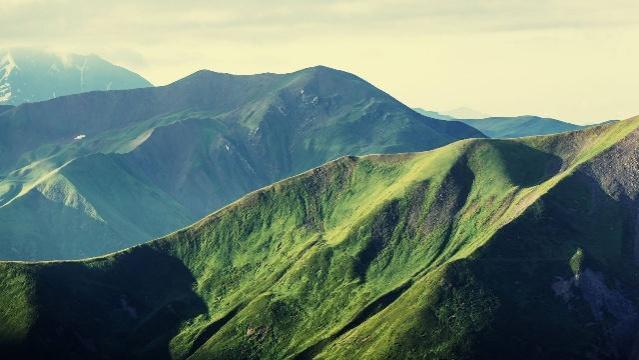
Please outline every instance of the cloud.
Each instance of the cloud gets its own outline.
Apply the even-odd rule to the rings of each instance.
[[[519,0],[486,0],[416,1],[412,0],[322,1],[213,1],[185,0],[180,2],[67,0],[38,1],[4,0],[0,39],[4,42],[40,42],[44,39],[64,41],[83,41],[87,38],[126,39],[135,43],[164,38],[222,36],[238,41],[253,42],[256,36],[262,41],[299,38],[306,35],[294,30],[312,30],[316,32],[346,32],[387,31],[391,32],[414,31],[424,33],[498,31],[509,31],[574,27],[636,25],[638,5],[632,0],[621,0],[604,2],[597,0],[570,1],[552,0],[525,1]]]
[[[321,63],[357,72],[410,104],[439,108],[451,108],[467,105],[493,113],[550,111],[548,115],[595,119],[617,107],[622,114],[631,109],[629,96],[605,95],[615,87],[625,92],[639,60],[639,52],[630,45],[639,37],[639,3],[635,0],[536,0],[327,0],[321,1],[299,0],[168,1],[27,0],[3,0],[0,6],[0,45],[5,46],[28,46],[68,52],[98,54],[120,65],[132,68],[157,84],[167,83],[200,68],[242,73],[289,70]],[[581,110],[569,105],[586,96],[597,97],[608,102],[596,109],[586,103]],[[581,89],[570,92],[570,87],[589,83],[600,83],[599,90],[586,93]],[[539,79],[546,79],[561,98],[547,100],[548,84]],[[614,86],[605,83],[605,78],[614,80]],[[605,62],[614,63],[614,68],[605,67]]]
[[[142,53],[133,49],[127,48],[115,48],[106,51],[100,55],[114,63],[125,67],[141,69],[148,68],[150,64]]]

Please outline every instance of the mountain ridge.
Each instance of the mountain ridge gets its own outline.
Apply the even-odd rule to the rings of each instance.
[[[490,358],[517,355],[524,358],[578,358],[585,355],[614,359],[631,353],[633,336],[639,333],[638,316],[639,296],[630,290],[636,283],[636,257],[623,249],[637,245],[632,225],[637,209],[624,201],[639,202],[639,191],[631,182],[639,173],[630,161],[639,150],[639,118],[612,124],[564,134],[511,140],[469,139],[427,152],[343,158],[256,191],[194,224],[167,237],[106,256],[83,261],[39,263],[0,263],[0,284],[15,301],[0,295],[0,303],[14,305],[0,308],[0,319],[11,325],[13,337],[1,336],[3,346],[17,354],[36,350],[43,340],[63,354],[89,354],[92,348],[108,357],[126,353],[143,358],[381,358],[397,357]],[[72,314],[62,302],[74,290]],[[606,172],[612,158],[621,164],[613,175]],[[75,330],[84,334],[80,341],[68,336]],[[116,332],[124,342],[110,342]],[[38,287],[34,293],[22,284]],[[60,336],[48,330],[58,327]],[[19,327],[28,326],[27,336]]]
[[[571,131],[575,131],[590,126],[595,126],[601,124],[582,126],[556,119],[533,115],[507,116],[488,116],[481,118],[456,118],[452,116],[432,111],[425,110],[421,108],[415,108],[414,110],[424,115],[443,120],[452,120],[462,122],[475,128],[491,138],[512,138],[541,135],[547,135]]]
[[[578,130],[584,127],[560,120],[532,115],[524,115],[512,117],[491,117],[480,119],[464,119],[463,122],[478,129],[490,137],[503,138],[509,138],[540,135],[545,135]]]
[[[355,75],[323,67],[315,67],[288,74],[233,75],[202,71],[162,87],[87,93],[62,97],[43,102],[24,104],[0,115],[0,177],[0,214],[16,221],[0,223],[4,233],[0,239],[16,250],[0,254],[1,258],[78,258],[112,251],[135,238],[138,243],[187,224],[252,190],[345,154],[388,153],[431,149],[465,137],[484,137],[479,131],[460,123],[435,120],[417,114],[388,94]],[[107,157],[91,157],[113,171],[107,174],[98,169],[74,171],[83,187],[47,184],[48,174],[72,160],[92,154],[103,154]],[[144,203],[155,203],[151,208],[171,216],[169,220],[150,214],[134,223],[125,220],[146,213]],[[69,196],[93,204],[89,212],[78,211],[73,202],[59,202]],[[102,194],[130,192],[135,202],[124,198],[111,202]],[[38,253],[36,243],[61,243],[60,248]],[[35,232],[22,225],[21,218],[33,218]],[[40,219],[49,219],[40,226],[31,209],[41,209]],[[63,211],[65,226],[56,225],[55,214]],[[43,195],[25,198],[27,188]],[[155,205],[156,198],[165,199],[166,207]],[[87,229],[91,229],[93,239],[86,239]]]

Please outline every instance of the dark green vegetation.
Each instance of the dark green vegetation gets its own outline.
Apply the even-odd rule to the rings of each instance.
[[[9,50],[0,50],[0,105],[17,105],[27,102],[33,102],[46,100],[61,96],[96,90],[114,90],[138,88],[152,86],[149,82],[140,76],[128,70],[110,63],[94,55],[86,56],[72,54],[63,56],[35,50],[25,49],[13,49]]]
[[[201,71],[168,86],[121,91],[93,92],[63,97],[44,102],[22,105],[0,114],[0,259],[68,259],[104,254],[146,241],[187,225],[253,190],[342,156],[429,150],[468,137],[484,137],[481,133],[462,123],[436,120],[421,116],[363,80],[351,74],[323,67],[315,67],[289,74],[268,74],[241,76]]]
[[[477,139],[460,141],[433,151],[409,154],[344,157],[248,195],[191,226],[159,240],[106,256],[82,261],[28,263],[0,262],[0,341],[4,354],[34,358],[55,354],[65,358],[103,358],[252,359],[393,359],[397,358],[464,359],[636,359],[639,346],[639,228],[639,118],[561,135],[510,140]]]

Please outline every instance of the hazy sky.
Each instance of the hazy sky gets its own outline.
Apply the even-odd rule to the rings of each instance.
[[[0,47],[24,46],[79,53],[94,53],[141,74],[157,85],[168,83],[202,68],[231,73],[287,72],[318,64],[334,67],[356,73],[409,105],[443,111],[462,106],[495,115],[534,114],[556,117],[578,123],[585,123],[639,115],[639,0],[454,0],[278,1],[220,1],[176,0],[170,1],[0,0]]]

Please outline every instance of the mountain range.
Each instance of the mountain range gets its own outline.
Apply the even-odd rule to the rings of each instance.
[[[447,113],[444,114],[419,108],[413,109],[423,115],[442,120],[453,120],[462,122],[475,128],[491,138],[514,138],[518,137],[553,134],[578,130],[585,127],[555,119],[529,115],[509,117],[496,117],[488,116],[479,118],[455,117]],[[469,110],[461,115],[476,115]]]
[[[163,238],[116,253],[82,261],[0,262],[0,346],[8,357],[40,358],[54,353],[63,358],[286,359],[424,359],[636,359],[639,354],[639,180],[639,117],[625,121],[563,134],[515,139],[466,139],[426,152],[387,155],[347,156],[253,192],[192,225]],[[303,82],[304,86],[284,86],[290,96],[309,94],[309,102],[341,104],[320,90],[328,87]],[[287,79],[316,79],[311,75],[328,69],[312,69],[289,75]],[[281,121],[294,110],[289,104],[276,112]],[[196,144],[197,138],[185,129],[181,136]],[[361,97],[353,88],[341,96]],[[288,127],[280,127],[280,136],[289,136]],[[177,151],[169,146],[164,155]],[[206,73],[198,76],[226,76]]]
[[[413,152],[436,148],[464,138],[485,137],[481,132],[460,122],[437,120],[422,116],[355,75],[324,67],[315,67],[288,74],[234,75],[200,71],[167,86],[92,92],[55,98],[47,101],[23,104],[0,113],[0,244],[0,259],[22,260],[83,258],[111,252],[146,241],[187,225],[249,192],[344,155]]]
[[[490,115],[481,112],[467,107],[460,107],[445,111],[445,116],[449,116],[455,119],[464,119],[485,118],[490,117]]]
[[[114,65],[95,55],[59,54],[31,49],[9,49],[0,51],[0,105],[17,105],[27,102],[35,102],[71,94],[99,90],[114,90],[153,86],[139,75],[121,67]]]
[[[468,119],[458,120],[479,130],[487,136],[495,138],[512,138],[537,135],[545,135],[578,130],[582,128],[582,126],[550,118],[527,115],[528,116],[504,117],[491,117],[479,119]]]
[[[442,112],[438,112],[424,109],[419,107],[417,108],[412,108],[417,112],[426,116],[442,120],[470,119],[483,118],[487,118],[491,116],[480,112],[466,107],[461,107]]]

